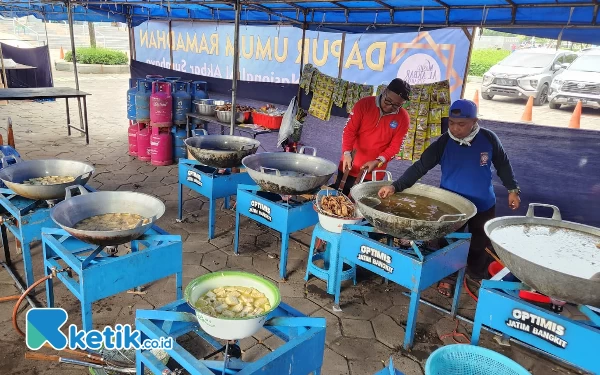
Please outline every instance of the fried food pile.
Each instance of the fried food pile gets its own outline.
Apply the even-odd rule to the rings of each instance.
[[[231,111],[232,107],[231,103],[226,103],[228,104],[217,106],[216,105],[215,110],[220,111]],[[252,107],[248,106],[240,105],[236,105],[236,112],[246,112],[251,111],[254,109]]]
[[[343,218],[355,218],[355,208],[353,204],[347,197],[343,196],[329,196],[325,195],[321,197],[320,207],[326,214]]]

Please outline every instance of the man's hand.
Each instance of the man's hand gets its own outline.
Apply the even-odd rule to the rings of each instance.
[[[352,156],[349,154],[344,154],[343,159],[343,170],[344,172],[349,171],[352,167]]]
[[[395,189],[393,185],[389,185],[381,188],[378,193],[378,196],[383,199],[395,193]]]
[[[364,164],[363,165],[360,169],[362,170],[366,170],[368,174],[369,173],[370,173],[380,164],[380,160],[373,160],[375,161],[371,161]]]
[[[518,209],[520,205],[520,198],[518,193],[509,193],[508,198],[508,204],[511,209],[514,210]]]

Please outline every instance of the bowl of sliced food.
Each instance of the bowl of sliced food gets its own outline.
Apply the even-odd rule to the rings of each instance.
[[[201,328],[208,334],[216,338],[227,340],[240,340],[251,336],[262,328],[268,315],[275,310],[281,301],[281,295],[274,283],[254,274],[238,271],[222,271],[204,275],[192,280],[187,286],[184,293],[185,300],[194,310]]]
[[[315,197],[314,209],[318,212],[319,223],[326,231],[337,233],[341,233],[344,225],[353,225],[364,219],[353,203],[348,197],[336,190],[323,189]]]

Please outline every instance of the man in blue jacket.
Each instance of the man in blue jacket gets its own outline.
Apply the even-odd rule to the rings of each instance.
[[[423,153],[420,159],[407,169],[403,175],[391,185],[380,189],[379,196],[384,198],[396,192],[400,192],[412,186],[430,170],[439,164],[442,172],[440,187],[458,194],[470,200],[477,207],[477,214],[465,224],[472,235],[468,258],[467,274],[473,279],[482,279],[487,277],[487,268],[493,259],[486,251],[486,247],[492,250],[491,244],[484,231],[484,224],[495,216],[496,198],[492,182],[492,164],[503,184],[509,191],[508,206],[515,211],[520,205],[520,191],[509,160],[496,134],[489,130],[480,127],[477,122],[477,106],[471,101],[463,99],[454,102],[450,107],[448,131],[431,144]],[[447,297],[452,295],[452,280],[448,279],[438,284],[438,290]]]

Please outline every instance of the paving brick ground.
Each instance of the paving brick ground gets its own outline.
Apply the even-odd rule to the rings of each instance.
[[[24,159],[57,158],[87,161],[94,164],[96,173],[89,185],[102,190],[134,190],[159,196],[165,203],[167,211],[158,224],[168,232],[181,235],[183,242],[184,286],[195,277],[210,272],[226,269],[240,269],[260,274],[278,283],[284,301],[307,315],[325,317],[327,322],[325,362],[322,374],[328,375],[358,375],[371,374],[381,369],[392,355],[399,369],[409,375],[423,374],[424,364],[429,354],[444,343],[438,338],[438,328],[446,316],[425,305],[420,306],[414,348],[408,352],[401,348],[405,330],[408,299],[400,286],[383,284],[379,278],[361,273],[357,287],[345,282],[342,294],[342,312],[332,312],[332,297],[326,294],[325,282],[312,278],[307,284],[303,281],[311,229],[295,233],[291,242],[288,269],[289,278],[284,282],[279,280],[278,259],[271,258],[268,253],[278,253],[280,242],[277,234],[246,219],[242,221],[241,252],[239,256],[233,254],[234,212],[220,207],[217,213],[217,238],[207,241],[207,200],[184,188],[184,222],[176,223],[178,200],[175,166],[155,167],[127,156],[127,123],[125,115],[125,92],[127,88],[127,76],[98,76],[82,75],[80,88],[93,94],[89,100],[91,144],[86,146],[80,136],[66,137],[64,101],[40,103],[11,102],[8,106],[0,106],[0,122],[5,123],[8,116],[13,119],[17,147]],[[123,293],[95,303],[93,319],[96,327],[118,323],[133,323],[136,309],[151,309],[171,302],[175,297],[175,280],[170,278],[145,286],[143,295]],[[26,345],[11,327],[10,319],[13,303],[0,303],[0,372],[8,374],[84,374],[87,369],[25,360]],[[489,334],[485,333],[481,345],[500,351],[521,363],[535,374],[559,373],[564,374],[576,373],[514,345],[508,348],[498,346]],[[243,340],[244,360],[253,360],[278,346],[280,341],[262,330],[254,337]],[[71,322],[80,325],[80,304],[58,281],[55,288],[56,305],[69,311]],[[0,271],[0,296],[14,295],[17,291],[6,272]],[[448,309],[451,303],[432,289],[425,292],[423,297]],[[461,314],[472,317],[476,305],[467,295],[461,297]],[[41,277],[41,250],[38,244],[33,250],[35,278]],[[56,86],[72,85],[71,76],[60,74],[55,76]],[[16,271],[23,276],[22,264],[11,240]],[[194,346],[195,355],[206,354],[206,347]],[[38,301],[45,302],[43,288],[39,288]],[[469,334],[472,326],[461,324],[461,329]],[[19,318],[20,327],[24,325],[23,308]],[[76,110],[71,105],[71,118],[76,118]]]

